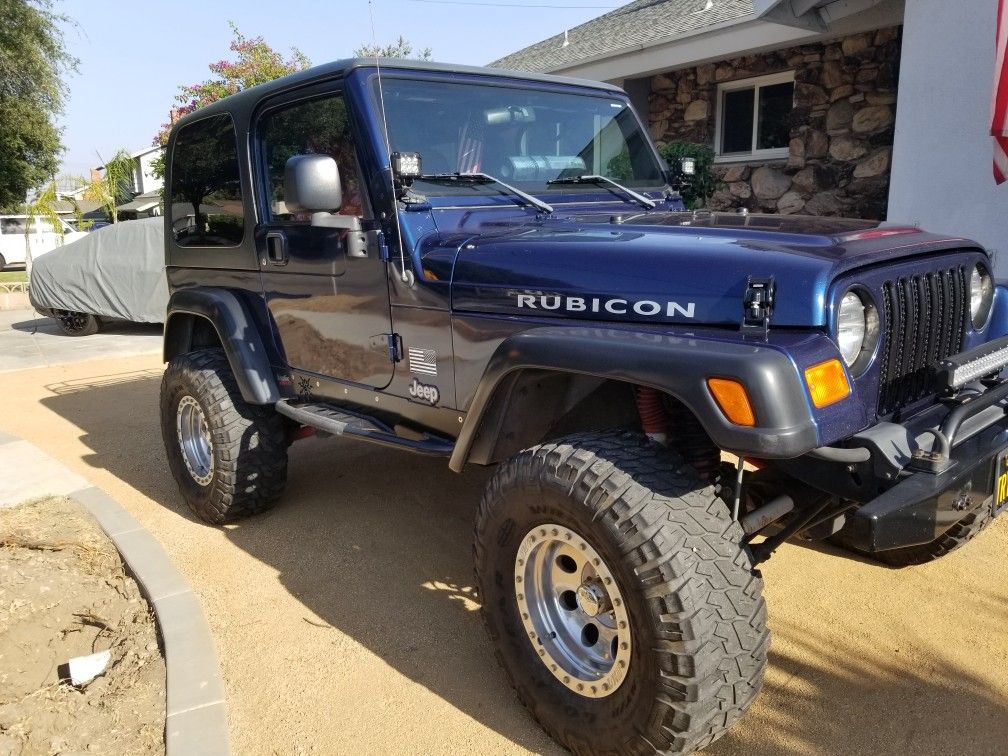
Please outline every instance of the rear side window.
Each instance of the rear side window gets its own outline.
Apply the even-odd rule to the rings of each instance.
[[[244,235],[244,212],[240,182],[237,142],[233,122],[229,115],[223,114],[201,120],[183,127],[176,136],[171,167],[171,213],[174,238],[178,245],[188,247],[226,247],[240,244]]]

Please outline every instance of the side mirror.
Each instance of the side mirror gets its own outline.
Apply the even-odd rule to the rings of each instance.
[[[338,165],[332,157],[324,155],[310,154],[293,156],[286,162],[284,180],[284,201],[288,210],[294,212],[326,212],[340,209],[342,202],[342,191]]]

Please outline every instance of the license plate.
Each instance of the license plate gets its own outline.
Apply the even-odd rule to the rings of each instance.
[[[1000,452],[997,457],[994,472],[993,501],[993,512],[995,516],[1008,509],[1008,449]]]

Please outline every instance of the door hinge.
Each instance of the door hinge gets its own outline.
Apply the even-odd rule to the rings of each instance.
[[[402,340],[399,334],[395,333],[387,334],[388,352],[390,361],[396,363],[402,360],[403,351]]]
[[[741,327],[742,332],[760,331],[765,339],[768,335],[769,323],[773,313],[775,298],[775,281],[774,277],[760,278],[750,276],[747,280],[743,301],[744,312]]]

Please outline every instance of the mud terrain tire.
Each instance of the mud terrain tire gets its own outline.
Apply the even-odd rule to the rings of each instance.
[[[287,473],[287,439],[282,418],[270,407],[248,404],[243,400],[223,350],[207,349],[180,355],[170,361],[162,380],[160,406],[162,433],[170,467],[185,500],[194,513],[208,523],[219,524],[261,512],[273,506],[283,491]],[[201,469],[183,449],[183,425],[189,439],[201,435],[210,442],[202,449],[208,463]],[[179,418],[187,418],[193,422],[183,423]]]
[[[761,578],[742,543],[743,532],[722,501],[681,458],[636,433],[577,434],[524,450],[500,467],[489,483],[478,512],[475,536],[475,566],[483,619],[499,660],[523,704],[554,739],[577,754],[692,752],[716,740],[743,715],[762,687],[769,638]],[[544,663],[528,632],[517,589],[519,550],[544,523],[556,524],[564,535],[568,529],[583,538],[608,569],[626,606],[632,651],[625,677],[611,693],[596,698],[578,694]]]
[[[924,564],[938,559],[959,548],[979,534],[993,519],[991,507],[986,505],[968,514],[940,537],[930,543],[888,551],[879,552],[874,555],[878,560],[895,567],[904,567]]]

